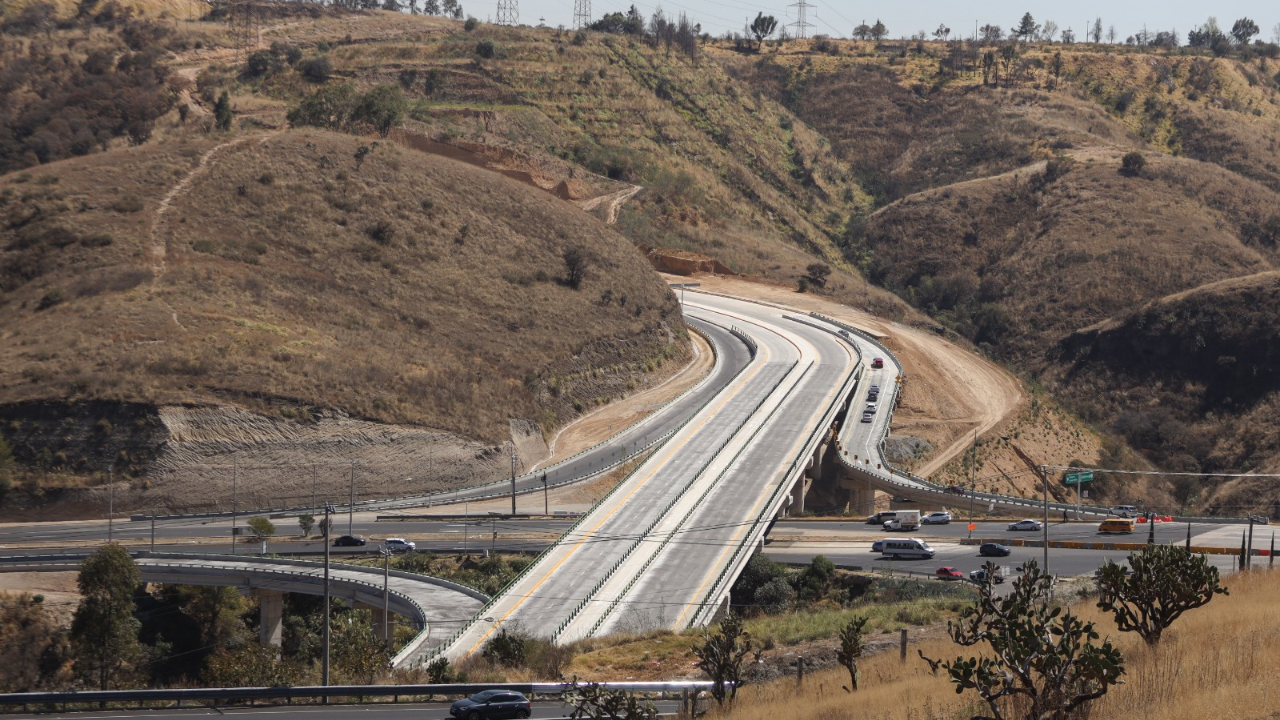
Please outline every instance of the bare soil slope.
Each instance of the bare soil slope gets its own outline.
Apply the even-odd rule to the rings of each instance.
[[[656,380],[686,363],[689,345],[672,296],[630,244],[581,211],[544,193],[491,173],[384,143],[355,160],[364,139],[315,131],[282,133],[235,139],[191,139],[66,161],[0,180],[4,280],[0,396],[12,416],[21,403],[51,400],[133,402],[144,406],[232,404],[306,426],[327,410],[358,418],[433,428],[490,447],[512,436],[514,419],[541,435],[589,409]],[[54,468],[97,468],[118,457],[110,436],[135,431],[107,420],[97,430],[97,441],[62,448],[55,438],[30,437],[15,420],[5,435],[21,434],[16,454],[34,464],[44,450]],[[565,250],[580,250],[587,260],[587,275],[576,290],[566,282]],[[79,411],[102,411],[82,402]]]

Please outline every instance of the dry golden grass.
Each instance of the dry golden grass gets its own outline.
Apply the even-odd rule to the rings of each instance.
[[[668,361],[680,361],[688,351],[673,298],[630,244],[583,213],[547,195],[491,173],[385,144],[375,147],[358,170],[353,155],[368,139],[317,132],[287,132],[219,147],[157,222],[158,203],[219,141],[200,139],[90,156],[7,177],[0,185],[11,218],[41,208],[40,231],[19,242],[8,240],[3,260],[12,286],[5,294],[0,399],[6,402],[46,398],[128,400],[157,404],[236,402],[261,409],[283,404],[335,407],[365,418],[422,424],[493,442],[509,435],[508,420],[519,417],[551,429],[586,409],[617,397]],[[563,286],[562,250],[584,247],[592,268],[580,291]]]
[[[1277,717],[1280,693],[1273,679],[1280,670],[1280,573],[1259,572],[1227,578],[1231,595],[1216,597],[1209,606],[1186,613],[1166,634],[1161,646],[1153,652],[1132,634],[1121,634],[1087,602],[1077,610],[1100,621],[1100,631],[1121,646],[1126,658],[1125,684],[1112,689],[1093,709],[1089,720],[1132,720],[1139,717],[1166,720],[1200,720],[1217,717],[1257,720]],[[772,720],[783,717],[800,720],[954,720],[981,710],[973,693],[957,696],[953,685],[942,677],[932,676],[915,651],[934,657],[954,657],[961,648],[942,640],[910,648],[908,661],[901,665],[896,652],[877,655],[863,661],[861,688],[854,696],[840,689],[849,682],[844,669],[821,671],[808,676],[803,691],[796,690],[794,677],[759,687],[746,687],[733,711],[710,715],[738,720]]]

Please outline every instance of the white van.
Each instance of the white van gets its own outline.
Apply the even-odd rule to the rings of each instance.
[[[934,557],[935,552],[925,541],[913,538],[888,538],[882,541],[882,555],[888,557],[896,557],[930,559]]]

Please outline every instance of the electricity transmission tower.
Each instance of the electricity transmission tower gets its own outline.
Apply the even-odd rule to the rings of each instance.
[[[256,0],[233,0],[230,7],[230,15],[229,19],[231,35],[238,55],[242,52],[247,53],[247,49],[252,45],[256,47],[258,41],[259,25],[259,10]]]
[[[590,25],[591,21],[591,4],[590,0],[575,0],[573,24],[573,29],[584,29]]]
[[[808,28],[816,27],[807,21],[808,8],[816,7],[805,0],[801,0],[789,6],[797,8],[797,21],[788,25],[796,29],[795,36],[800,39],[807,39]]]
[[[515,26],[519,24],[518,0],[498,0],[497,11],[497,25]]]

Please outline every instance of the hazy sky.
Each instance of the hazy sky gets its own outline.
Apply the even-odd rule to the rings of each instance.
[[[1102,16],[1104,28],[1114,24],[1120,41],[1146,26],[1150,31],[1176,29],[1185,44],[1186,32],[1213,14],[1226,31],[1237,18],[1248,16],[1262,28],[1262,39],[1272,39],[1275,24],[1280,23],[1280,3],[1275,0],[1229,0],[1225,2],[1191,2],[1187,0],[1138,0],[1063,2],[993,0],[984,3],[960,2],[956,0],[922,0],[888,5],[831,0],[810,0],[809,20],[814,26],[809,35],[824,33],[834,36],[849,36],[853,27],[864,19],[871,24],[878,18],[885,23],[892,37],[909,36],[922,29],[930,33],[941,23],[967,36],[973,32],[974,22],[999,25],[1007,30],[1029,10],[1038,22],[1053,20],[1062,28],[1071,27],[1081,39],[1086,22]],[[704,30],[718,36],[728,30],[741,30],[744,20],[760,11],[794,23],[797,8],[787,6],[794,0],[779,0],[774,4],[757,0],[647,0],[634,3],[647,16],[659,5],[669,14],[687,13],[694,21],[701,22]],[[536,25],[541,17],[548,26],[572,25],[574,0],[519,0],[521,24]],[[485,20],[495,16],[497,0],[461,0],[467,13]],[[612,11],[624,10],[632,3],[628,0],[590,0],[593,18]]]

